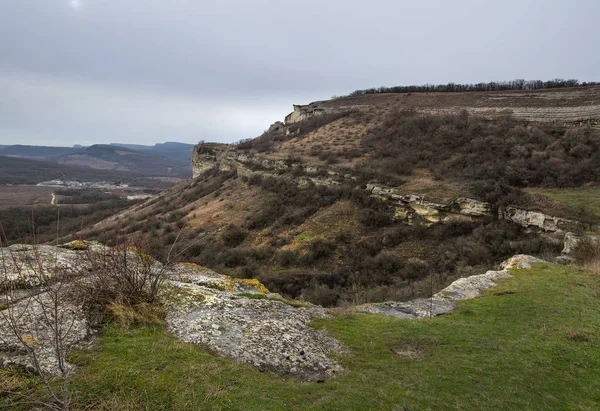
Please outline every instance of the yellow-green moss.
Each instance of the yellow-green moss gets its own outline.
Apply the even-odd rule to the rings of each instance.
[[[238,284],[242,286],[249,287],[255,289],[255,291],[262,293],[269,293],[269,290],[261,283],[256,279],[233,279],[233,282]]]
[[[153,257],[147,254],[146,254],[141,250],[136,247],[128,247],[128,250],[133,253],[137,256],[141,258],[143,260],[149,263],[155,262],[154,261]]]
[[[82,240],[75,240],[70,242],[63,245],[62,247],[71,250],[87,250],[88,246],[86,242]]]

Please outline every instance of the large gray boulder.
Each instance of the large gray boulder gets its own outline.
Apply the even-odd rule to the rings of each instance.
[[[315,329],[310,326],[312,319],[326,317],[324,308],[307,304],[300,307],[294,306],[276,294],[269,293],[267,289],[255,280],[236,280],[190,264],[176,267],[171,274],[167,290],[163,296],[167,310],[167,330],[179,339],[185,342],[200,344],[237,361],[250,364],[260,369],[282,375],[291,375],[308,380],[324,380],[342,372],[342,368],[329,354],[342,350],[341,345],[324,331]]]

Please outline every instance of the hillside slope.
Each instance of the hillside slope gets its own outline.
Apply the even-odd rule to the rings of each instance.
[[[595,105],[600,87],[547,91],[503,93],[422,93],[418,95],[384,94],[344,98],[297,107],[283,122],[274,123],[264,135],[232,146],[213,144],[197,145],[193,157],[195,179],[184,182],[158,198],[139,205],[80,234],[106,242],[123,235],[143,235],[156,255],[177,240],[176,248],[184,258],[234,276],[257,277],[273,291],[327,305],[406,299],[430,295],[456,279],[486,269],[517,253],[537,254],[552,258],[560,252],[565,231],[595,231],[600,219],[591,211],[524,190],[534,188],[590,187],[600,179],[600,134],[594,127],[600,115]],[[508,107],[527,107],[538,113],[530,122],[504,111]],[[589,107],[577,121],[559,116],[564,107]],[[496,107],[493,117],[475,108]]]

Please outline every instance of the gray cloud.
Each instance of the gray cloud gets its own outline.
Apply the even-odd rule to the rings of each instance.
[[[148,142],[175,140],[194,142],[201,139],[227,141],[256,136],[273,121],[282,118],[291,108],[291,103],[303,103],[372,86],[440,82],[474,82],[505,79],[566,77],[600,81],[600,55],[594,51],[600,34],[600,4],[595,0],[550,1],[532,0],[485,1],[481,0],[371,1],[299,1],[95,0],[79,0],[79,8],[72,7],[72,0],[4,0],[0,6],[0,143],[65,144],[117,141]]]

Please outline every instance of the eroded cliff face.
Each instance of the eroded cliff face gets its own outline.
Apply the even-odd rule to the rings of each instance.
[[[229,147],[228,145],[213,143],[200,143],[193,148],[192,155],[192,159],[193,178],[197,178],[207,171],[219,167],[220,160],[222,153],[226,151]]]
[[[540,212],[521,209],[514,207],[507,207],[504,209],[499,211],[500,217],[526,227],[532,226],[540,228],[545,231],[554,232],[560,232],[579,228],[583,225],[576,221],[548,215]]]
[[[549,215],[536,211],[514,207],[494,208],[491,204],[474,199],[463,197],[443,202],[430,199],[423,195],[401,193],[399,188],[370,183],[365,187],[369,194],[391,204],[395,209],[395,218],[399,221],[404,221],[410,224],[429,224],[454,221],[490,221],[498,218],[511,221],[524,227],[535,227],[547,232],[562,232],[580,229],[583,225],[576,221]],[[194,177],[200,176],[208,170],[217,169],[221,171],[237,171],[238,175],[249,178],[256,175],[293,180],[302,188],[310,184],[325,186],[339,185],[354,181],[353,176],[340,174],[324,167],[310,165],[290,160],[273,160],[237,151],[226,145],[212,145],[200,144],[194,149],[193,160]]]
[[[285,117],[285,124],[287,125],[296,123],[310,118],[324,114],[329,110],[323,107],[317,102],[306,105],[293,105],[294,111]]]

